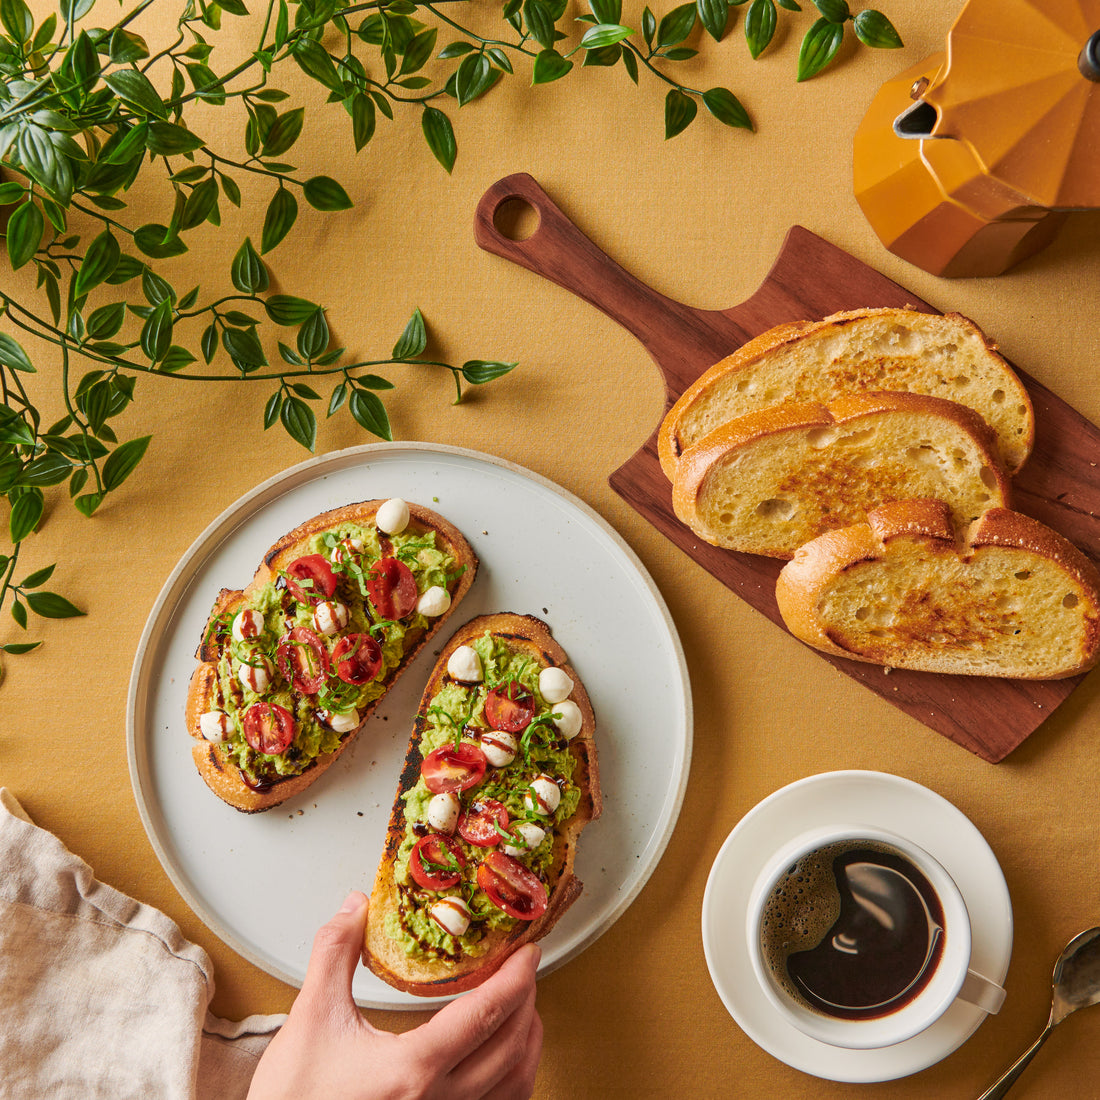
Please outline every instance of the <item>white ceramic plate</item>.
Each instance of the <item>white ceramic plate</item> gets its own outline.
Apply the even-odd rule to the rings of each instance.
[[[947,800],[923,786],[894,775],[868,771],[839,771],[808,777],[776,791],[746,814],[726,839],[713,864],[703,899],[702,932],[705,956],[715,987],[728,1011],[751,1039],[778,1059],[808,1074],[843,1082],[876,1082],[907,1076],[937,1063],[960,1046],[987,1017],[981,1010],[957,1000],[939,1020],[921,1034],[891,1047],[871,1050],[840,1049],[807,1037],[778,1013],[756,982],[747,946],[746,919],[749,890],[772,852],[803,832],[818,826],[864,824],[892,831],[918,844],[940,862],[958,883],[970,914],[973,936],[971,967],[1002,985],[1011,957],[1013,923],[1008,889],[996,857],[974,824]]]
[[[467,450],[423,444],[373,444],[312,459],[264,483],[232,505],[200,535],[168,579],[149,617],[135,658],[128,703],[128,752],[133,789],[147,833],[169,877],[194,911],[219,937],[255,965],[292,985],[301,985],[315,929],[330,918],[350,889],[371,890],[414,713],[439,645],[426,647],[345,754],[306,793],[265,813],[247,816],[227,807],[207,789],[194,768],[182,714],[196,648],[218,589],[244,587],[269,547],[298,523],[324,510],[355,501],[398,496],[438,510],[466,534],[481,562],[478,579],[450,622],[454,628],[478,614],[502,610],[533,614],[547,622],[584,682],[595,708],[604,812],[581,838],[575,867],[585,892],[543,942],[543,973],[574,957],[623,914],[659,862],[679,813],[689,769],[692,726],[690,689],[681,645],[666,607],[647,572],[623,540],[592,510],[554,484],[515,465]],[[443,1002],[399,993],[361,967],[354,982],[355,999],[368,1008],[424,1008]]]

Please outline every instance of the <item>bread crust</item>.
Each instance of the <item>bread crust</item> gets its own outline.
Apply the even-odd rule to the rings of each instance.
[[[360,724],[343,738],[335,751],[319,755],[298,775],[279,780],[269,787],[260,790],[246,783],[239,768],[202,734],[198,724],[201,714],[214,708],[219,648],[211,639],[211,626],[223,615],[235,613],[293,561],[307,552],[311,538],[346,523],[369,524],[385,500],[377,499],[338,507],[302,522],[270,548],[245,590],[222,589],[216,598],[196,654],[200,663],[191,676],[186,703],[185,722],[192,739],[192,759],[203,781],[220,799],[241,812],[254,813],[269,810],[308,789],[343,753],[361,732],[388,690],[428,641],[437,634],[473,585],[479,561],[463,534],[441,515],[416,503],[409,503],[410,521],[406,531],[423,534],[434,530],[438,547],[447,551],[464,570],[450,587],[451,606],[414,637],[401,662],[387,671],[382,681],[386,689],[381,696],[360,708]]]
[[[790,403],[765,408],[723,424],[685,451],[676,468],[672,489],[672,503],[676,515],[706,541],[733,549],[747,549],[738,530],[717,528],[702,513],[714,479],[731,457],[759,446],[771,437],[857,427],[860,419],[872,423],[875,417],[893,414],[929,419],[952,427],[970,438],[993,483],[987,486],[991,503],[1007,506],[1010,502],[1010,480],[995,452],[991,429],[974,410],[955,402],[931,396],[894,391],[845,394],[826,405]],[[824,490],[810,481],[799,485],[800,470],[791,467],[792,494],[804,493],[807,499]],[[754,547],[752,552],[789,559],[795,550],[778,547]],[[868,509],[888,499],[889,487],[883,486],[878,498],[867,502]],[[847,492],[847,504],[856,503]]]
[[[870,512],[867,522],[827,532],[803,546],[778,575],[776,595],[780,612],[790,632],[816,649],[837,656],[894,667],[966,675],[993,675],[1024,679],[1057,679],[1076,675],[1094,666],[1100,658],[1100,573],[1090,559],[1064,537],[1035,519],[1005,508],[992,507],[957,536],[946,504],[936,500],[893,502]],[[903,554],[921,555],[955,578],[958,608],[930,608],[944,614],[937,628],[944,632],[942,646],[928,647],[928,608],[908,625],[899,603],[889,639],[855,648],[848,633],[823,612],[823,603],[839,578],[856,577],[856,570],[869,570]],[[975,568],[988,548],[1010,550],[1020,592],[1031,577],[1028,567],[1049,566],[1071,591],[1080,642],[1073,654],[1032,660],[1030,665],[992,650],[1012,646],[1017,635],[1004,634],[993,624],[989,601],[981,602],[965,586],[968,569]],[[970,637],[943,625],[954,609],[971,628]],[[1037,646],[1025,628],[1021,645]],[[911,643],[897,639],[911,626]]]
[[[936,314],[886,307],[837,312],[819,321],[800,321],[782,324],[756,337],[705,372],[682,394],[665,416],[658,433],[658,455],[664,473],[672,482],[683,453],[701,437],[686,426],[701,417],[704,405],[721,397],[731,407],[728,419],[764,405],[811,400],[829,405],[840,393],[882,390],[922,393],[960,401],[977,409],[982,404],[974,393],[944,377],[935,364],[924,364],[915,379],[906,379],[898,371],[883,378],[876,368],[882,355],[864,362],[857,357],[847,361],[842,350],[800,382],[799,393],[781,391],[771,396],[733,395],[739,385],[747,388],[755,371],[784,354],[798,354],[815,343],[843,336],[862,326],[887,324],[915,329],[937,326],[948,335],[973,347],[1004,393],[998,409],[1020,409],[1017,423],[997,434],[995,448],[1009,473],[1017,473],[1030,453],[1034,439],[1034,415],[1029,393],[995,345],[971,320],[958,313]],[[916,361],[911,355],[904,362]]]
[[[419,996],[445,996],[465,991],[479,985],[521,946],[545,937],[581,893],[582,885],[573,872],[577,840],[586,825],[600,816],[602,808],[593,707],[581,681],[546,624],[533,616],[502,612],[477,617],[458,629],[441,651],[421,698],[396,795],[384,847],[371,894],[363,957],[370,969],[392,987]],[[386,918],[398,908],[399,889],[394,877],[395,860],[406,831],[403,795],[419,781],[422,759],[420,744],[429,705],[447,678],[447,663],[453,651],[482,637],[487,632],[506,641],[510,649],[532,655],[542,667],[560,667],[574,682],[570,696],[582,714],[581,731],[568,743],[575,765],[573,779],[582,790],[577,812],[557,831],[547,885],[549,898],[546,912],[535,921],[520,921],[512,930],[489,930],[482,942],[486,949],[476,957],[464,956],[453,962],[429,956],[413,957],[406,954],[401,944],[386,934]]]

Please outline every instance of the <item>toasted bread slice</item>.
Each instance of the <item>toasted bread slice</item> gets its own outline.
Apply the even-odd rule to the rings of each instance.
[[[523,944],[544,937],[582,891],[573,869],[576,844],[583,827],[600,815],[602,805],[591,703],[579,678],[544,622],[526,615],[499,613],[478,617],[459,629],[442,650],[418,709],[370,902],[364,957],[371,970],[392,986],[419,996],[449,995],[477,986]],[[488,763],[483,778],[453,795],[434,793],[433,761],[458,740],[465,755],[471,746],[488,745],[487,753],[502,736],[487,723],[500,723],[500,693],[530,698],[529,709],[510,720],[513,727],[530,717],[530,723],[514,732],[516,758],[508,762],[508,746]],[[487,863],[528,884],[515,895],[532,919],[520,919],[503,911],[482,886]],[[451,862],[450,879],[418,881],[411,868],[419,843],[436,844],[441,836],[458,855],[452,858],[444,849],[428,848],[429,871],[431,854]],[[507,807],[504,829],[510,834],[535,823],[546,835],[529,834],[530,848],[512,845],[493,827],[479,831],[494,803]],[[470,923],[463,933],[460,924],[447,931],[430,913],[442,901],[444,906],[466,903]],[[532,784],[540,776],[551,779],[562,795],[556,810]],[[462,815],[456,825],[444,815],[449,797],[459,800]],[[557,691],[539,673],[556,668]],[[470,661],[470,649],[478,655],[471,671],[451,662]],[[501,881],[489,873],[490,892]],[[518,680],[523,689],[506,688]]]
[[[780,405],[727,422],[686,451],[677,467],[672,496],[675,513],[704,540],[725,548],[789,559],[798,547],[824,531],[862,521],[870,508],[895,499],[936,498],[947,501],[958,524],[970,522],[989,506],[1008,504],[1009,480],[993,450],[990,429],[972,410],[951,401],[920,395],[896,392],[847,395],[826,405]]]
[[[930,314],[907,309],[875,308],[838,313],[817,322],[794,322],[766,331],[705,372],[684,393],[664,418],[657,441],[662,468],[671,481],[682,453],[724,422],[768,406],[786,402],[828,404],[843,393],[890,390],[904,391],[951,399],[972,408],[993,428],[998,454],[1009,473],[1017,472],[1030,453],[1034,436],[1034,418],[1029,394],[996,347],[973,322],[958,313]]]
[[[380,529],[376,516],[386,501],[374,500],[334,509],[302,523],[271,548],[245,590],[223,589],[218,595],[197,653],[200,663],[190,681],[186,706],[186,726],[194,741],[191,754],[201,777],[223,801],[243,812],[259,812],[276,806],[310,786],[354,740],[390,686],[453,612],[476,578],[478,560],[464,536],[445,518],[422,506],[393,501],[388,506],[399,518]],[[400,590],[395,606],[377,608],[371,594],[371,572],[372,565],[384,559],[403,563],[391,573]],[[326,559],[330,572],[319,584],[304,573],[300,582],[287,583],[288,569],[305,557]],[[243,611],[251,617],[250,637],[233,637]],[[347,648],[365,634],[375,639],[379,652],[363,642],[350,655]],[[330,577],[336,589],[325,599],[324,583]],[[267,676],[266,686],[249,671],[254,668]],[[342,665],[339,660],[358,652],[361,658]],[[341,666],[351,679],[364,682],[348,683],[339,673]]]
[[[987,510],[958,541],[948,506],[938,500],[889,503],[871,512],[866,523],[828,532],[802,547],[779,574],[776,598],[785,623],[794,635],[823,652],[887,666],[941,673],[1053,680],[1074,675],[1094,666],[1100,654],[1100,572],[1077,547],[1039,521],[1001,507]]]

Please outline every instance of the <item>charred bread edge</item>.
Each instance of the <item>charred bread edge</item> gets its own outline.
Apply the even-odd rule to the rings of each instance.
[[[910,314],[924,312],[890,307],[871,307],[836,313],[817,321],[799,321],[783,323],[751,339],[731,354],[708,369],[686,389],[664,417],[658,433],[658,456],[663,471],[670,482],[675,479],[677,466],[686,450],[680,435],[680,428],[684,415],[715,382],[785,345],[793,344],[821,329],[842,327],[867,317],[891,313]],[[1001,354],[997,345],[976,323],[961,313],[950,312],[940,315],[971,331],[983,340],[986,350],[1003,364],[1007,378],[1016,382],[1013,399],[1033,410],[1030,395],[1010,363]],[[1034,414],[1032,410],[1027,418],[1032,430],[1025,443],[1025,462],[1034,442]],[[994,452],[1001,455],[999,443]],[[1018,473],[1019,466],[1008,472]]]
[[[784,622],[794,636],[821,651],[853,660],[881,664],[881,658],[863,656],[837,645],[821,626],[814,609],[821,591],[838,574],[857,564],[883,559],[888,542],[900,536],[950,544],[961,558],[984,546],[997,546],[1023,550],[1048,558],[1100,598],[1100,570],[1075,544],[1040,521],[1007,508],[992,507],[969,525],[960,541],[953,527],[948,506],[937,499],[890,502],[868,513],[867,522],[826,532],[802,546],[778,574],[775,596]],[[1088,658],[1078,666],[1048,678],[1057,679],[1075,675],[1093,666],[1100,655],[1100,621],[1093,628]]]
[[[396,793],[383,852],[372,889],[365,940],[364,961],[377,976],[395,988],[421,997],[460,993],[480,984],[521,946],[544,937],[580,894],[583,886],[573,873],[576,842],[585,825],[601,816],[602,804],[595,739],[595,717],[584,685],[545,623],[533,616],[502,612],[478,616],[458,629],[442,649],[421,698]],[[463,959],[453,965],[433,960],[416,960],[405,957],[402,948],[385,934],[385,916],[396,904],[397,889],[392,877],[394,859],[406,832],[402,795],[418,781],[422,759],[419,748],[426,712],[446,672],[447,659],[456,648],[482,637],[487,630],[495,636],[535,652],[544,665],[561,667],[575,684],[569,697],[577,703],[583,718],[581,732],[569,743],[578,767],[575,777],[583,785],[579,808],[555,839],[555,865],[563,862],[552,887],[546,912],[534,922],[523,922],[507,934],[488,933],[495,940],[483,956]],[[404,977],[385,964],[384,957],[400,951],[402,963],[411,971],[423,972],[422,978]]]
[[[416,503],[409,503],[410,528],[436,531],[459,566],[467,566],[456,584],[449,609],[435,620],[406,653],[401,663],[388,671],[383,679],[386,691],[362,709],[360,726],[344,737],[336,751],[318,756],[301,774],[279,782],[266,790],[256,791],[244,783],[236,766],[223,758],[216,746],[204,738],[198,728],[199,717],[207,708],[216,672],[217,653],[205,644],[210,623],[220,615],[243,604],[249,596],[263,588],[284,567],[301,554],[305,542],[317,534],[346,522],[368,523],[383,502],[382,498],[338,507],[304,521],[279,540],[265,555],[250,584],[243,590],[222,589],[217,596],[196,653],[200,662],[189,683],[186,708],[187,729],[193,738],[192,757],[202,779],[218,797],[241,812],[254,813],[273,808],[311,786],[355,740],[394,682],[451,616],[474,582],[479,560],[460,530],[439,514]]]
[[[800,429],[840,426],[864,416],[911,411],[920,415],[936,415],[952,422],[972,437],[986,456],[1002,499],[1009,503],[1011,491],[1010,481],[996,450],[992,431],[983,419],[970,408],[946,399],[900,391],[872,391],[842,396],[824,406],[812,403],[789,403],[758,410],[719,426],[685,451],[676,470],[672,490],[673,507],[677,516],[691,527],[695,518],[698,499],[716,463],[732,451],[765,436]]]

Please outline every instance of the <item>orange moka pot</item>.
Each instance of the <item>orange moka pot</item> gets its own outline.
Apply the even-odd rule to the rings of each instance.
[[[997,275],[1049,244],[1071,211],[1100,208],[1100,0],[969,0],[949,32],[946,50],[902,73],[879,90],[857,132],[854,144],[854,187],[857,201],[888,250],[934,274],[946,276]]]

